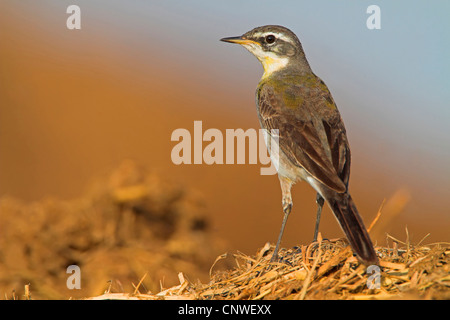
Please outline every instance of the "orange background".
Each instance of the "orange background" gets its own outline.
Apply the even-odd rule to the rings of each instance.
[[[70,31],[65,28],[66,12],[51,12],[48,17],[34,12],[31,7],[1,3],[0,8],[0,195],[8,194],[31,202],[49,196],[68,199],[80,196],[93,176],[115,167],[124,159],[132,159],[171,180],[200,191],[204,196],[216,233],[229,241],[229,251],[238,250],[252,254],[267,241],[275,242],[282,219],[281,193],[277,176],[260,176],[260,165],[174,165],[170,159],[171,150],[176,143],[169,139],[176,128],[185,128],[193,133],[193,121],[203,120],[203,129],[259,128],[254,105],[254,90],[261,74],[257,60],[247,59],[256,66],[252,70],[233,68],[234,61],[208,56],[208,67],[194,57],[201,49],[202,39],[192,45],[197,49],[174,53],[174,46],[156,38],[134,47],[124,40],[134,35],[114,34],[114,26],[83,24],[83,30]],[[350,190],[367,225],[372,221],[384,199],[390,199],[400,190],[382,214],[375,239],[384,245],[387,233],[404,240],[407,226],[413,244],[430,232],[428,242],[449,240],[449,180],[437,180],[417,170],[417,163],[426,163],[427,153],[417,152],[414,160],[403,155],[401,150],[391,150],[387,142],[360,132],[357,122],[346,121],[353,157]],[[293,189],[294,207],[284,237],[283,246],[292,246],[312,240],[315,212],[315,193],[303,182]],[[325,238],[341,237],[342,233],[327,207],[320,230]],[[348,111],[344,102],[338,104],[345,121]],[[215,45],[230,49],[217,40],[222,36],[235,35],[225,33],[217,37]]]

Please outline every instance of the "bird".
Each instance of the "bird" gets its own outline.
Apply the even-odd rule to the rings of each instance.
[[[316,192],[317,211],[313,242],[317,240],[320,220],[323,206],[326,202],[337,220],[358,260],[365,265],[378,265],[378,258],[367,230],[348,189],[350,175],[351,153],[344,123],[329,89],[323,81],[313,73],[300,41],[294,32],[285,27],[277,25],[267,25],[254,28],[240,36],[222,38],[221,41],[241,45],[255,56],[262,64],[264,71],[256,90],[256,108],[260,124],[270,137],[270,141],[277,143],[277,148],[268,148],[271,160],[277,169],[282,195],[283,220],[276,245],[271,258],[271,262],[278,262],[278,253],[284,230],[293,205],[291,189],[294,184],[300,181],[306,181]]]

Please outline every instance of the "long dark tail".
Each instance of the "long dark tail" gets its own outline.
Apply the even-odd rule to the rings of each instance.
[[[325,198],[338,221],[347,238],[348,239],[353,250],[357,255],[360,261],[366,265],[378,264],[378,260],[372,242],[354,203],[349,193],[339,193],[329,190],[326,193]]]

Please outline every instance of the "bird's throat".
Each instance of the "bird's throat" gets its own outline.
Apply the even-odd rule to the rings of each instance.
[[[282,57],[284,58],[278,57],[274,58],[269,56],[264,56],[266,57],[258,58],[262,64],[264,69],[264,73],[262,78],[266,78],[270,76],[275,72],[279,71],[284,68],[288,65],[289,59],[288,57]]]

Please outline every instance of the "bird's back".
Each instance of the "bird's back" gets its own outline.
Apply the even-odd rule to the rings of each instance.
[[[344,192],[347,188],[350,170],[350,152],[343,122],[332,96],[324,82],[312,73],[291,73],[280,72],[261,80],[258,86],[256,94],[257,110],[261,126],[265,129],[279,129],[280,147],[292,163],[303,168],[326,186],[339,192]]]

